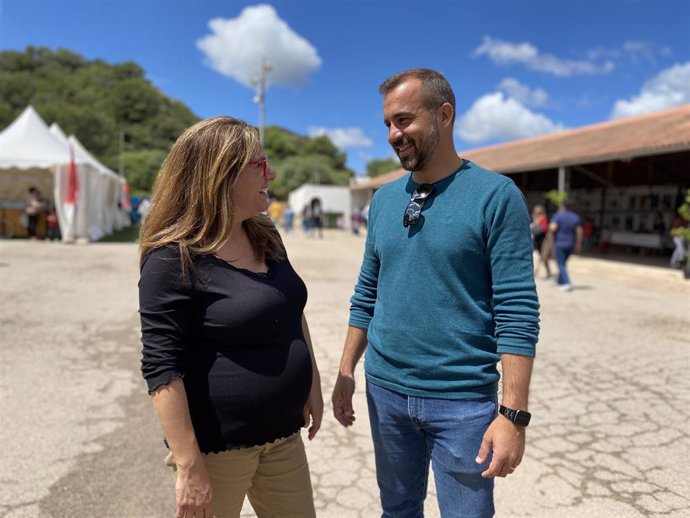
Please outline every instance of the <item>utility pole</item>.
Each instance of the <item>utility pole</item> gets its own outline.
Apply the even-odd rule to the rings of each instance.
[[[267,75],[272,69],[271,65],[267,62],[266,57],[262,57],[260,72],[259,77],[253,80],[252,83],[257,89],[257,93],[253,100],[259,105],[259,126],[260,142],[263,147],[264,141],[265,111],[265,101],[267,81]]]

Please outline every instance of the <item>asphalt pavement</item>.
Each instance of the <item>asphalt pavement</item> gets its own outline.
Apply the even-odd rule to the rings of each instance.
[[[174,476],[164,464],[165,449],[139,369],[140,349],[137,308],[137,245],[116,243],[80,245],[14,240],[0,242],[0,327],[0,518],[47,517],[173,518]],[[690,284],[675,270],[575,256],[570,263],[575,290],[563,293],[546,280],[538,279],[543,324],[529,403],[534,417],[528,430],[526,456],[515,474],[496,483],[497,517],[576,518],[690,516]],[[330,395],[345,334],[350,297],[361,257],[364,238],[329,230],[321,241],[296,233],[284,236],[290,259],[309,287],[308,317],[328,407],[321,432],[307,447],[319,518],[375,517],[380,515],[361,368],[355,397],[356,425],[345,431],[330,414]],[[438,516],[432,480],[425,515]],[[254,516],[248,504],[241,515]]]

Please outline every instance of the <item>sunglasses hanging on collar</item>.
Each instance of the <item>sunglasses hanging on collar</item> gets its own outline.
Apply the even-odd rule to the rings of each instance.
[[[417,224],[426,201],[434,191],[433,185],[424,183],[419,185],[412,195],[412,196],[405,210],[403,218],[403,226],[406,228]]]

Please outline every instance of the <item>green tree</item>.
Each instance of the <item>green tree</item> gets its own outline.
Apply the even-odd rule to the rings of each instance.
[[[290,192],[306,183],[314,183],[328,185],[347,185],[353,174],[349,169],[336,169],[324,155],[313,154],[311,155],[294,155],[271,165],[278,174],[271,187],[273,194],[280,199],[286,199]]]
[[[150,192],[153,184],[167,153],[160,150],[151,150],[149,151],[131,151],[123,153],[123,161],[125,169],[125,175],[129,184],[133,194],[141,194]]]
[[[384,159],[374,159],[369,161],[366,165],[367,175],[371,177],[375,177],[401,168],[401,164],[398,160],[390,158]]]
[[[315,183],[327,185],[347,185],[354,174],[352,170],[346,167],[346,155],[334,145],[328,136],[324,135],[316,137],[307,138],[285,129],[274,126],[268,126],[265,131],[265,141],[264,148],[271,161],[271,167],[278,175],[271,188],[273,194],[280,199],[287,199],[288,193],[306,183]]]
[[[121,123],[128,124],[139,124],[157,115],[160,107],[161,101],[160,95],[156,89],[144,79],[133,78],[121,81],[115,88],[113,93],[114,97],[113,104],[116,120]]]
[[[6,126],[20,111],[16,107],[24,107],[30,103],[36,91],[30,72],[23,71],[17,72],[4,72],[0,71],[0,99],[2,103],[12,107],[11,114],[8,119],[0,120],[1,127]]]
[[[327,135],[322,135],[320,136],[312,137],[304,141],[300,150],[300,154],[305,155],[321,155],[327,158],[331,163],[334,168],[342,169],[345,168],[346,160],[346,154],[340,150],[335,146]]]
[[[555,206],[558,207],[562,203],[568,202],[568,193],[565,191],[561,191],[554,189],[549,191],[545,194],[545,198]]]
[[[113,119],[104,113],[94,111],[89,107],[56,102],[36,104],[34,106],[44,119],[48,121],[56,121],[67,135],[74,134],[89,152],[98,157],[116,153],[118,145],[118,134]]]
[[[63,48],[60,48],[53,54],[52,59],[58,68],[75,71],[81,68],[86,64],[86,60],[80,55]]]
[[[149,192],[159,168],[170,147],[184,130],[199,120],[182,102],[168,98],[145,78],[145,72],[138,64],[131,62],[109,64],[102,60],[91,60],[65,49],[52,50],[44,47],[28,47],[23,51],[0,52],[0,130],[12,122],[28,104],[32,104],[47,123],[57,122],[67,134],[74,134],[95,157],[114,170],[118,170],[120,134],[124,132],[126,140],[123,158],[126,174],[134,192]],[[276,126],[268,126],[265,132],[265,149],[278,176],[274,191],[282,198],[305,182],[346,185],[354,173],[346,167],[346,155],[325,135],[309,138]]]
[[[148,192],[162,160],[178,136],[198,119],[185,105],[164,95],[145,78],[145,71],[133,61],[110,65],[102,60],[91,60],[65,49],[52,50],[42,47],[28,47],[23,51],[0,52],[0,130],[12,121],[30,103],[48,123],[57,122],[67,134],[74,134],[93,155],[115,171],[119,167],[119,135],[123,130],[127,138],[124,159],[127,175],[132,181],[132,189]]]
[[[285,129],[275,126],[267,126],[264,132],[264,149],[268,157],[273,161],[279,161],[291,156],[297,155],[305,138]]]

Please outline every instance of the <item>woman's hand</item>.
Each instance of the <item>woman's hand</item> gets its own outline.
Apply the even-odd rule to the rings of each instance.
[[[213,516],[212,501],[212,488],[210,479],[201,459],[188,468],[183,468],[177,465],[176,496],[176,518],[210,518]]]
[[[304,408],[304,427],[308,429],[308,439],[312,440],[315,436],[320,428],[322,420],[324,406],[321,388],[320,378],[317,374],[313,380],[309,396]]]
[[[151,396],[156,413],[173,456],[177,473],[176,490],[176,518],[209,518],[213,517],[212,506],[212,488],[210,478],[205,467],[202,454],[198,446],[191,421],[185,387],[181,378],[176,378],[168,384],[157,387]]]
[[[312,440],[320,428],[322,420],[324,406],[322,393],[320,376],[313,350],[311,339],[306,318],[303,313],[302,318],[302,329],[306,344],[310,354],[312,365],[312,382],[309,396],[303,410],[304,423],[303,427],[308,429],[308,439]]]

